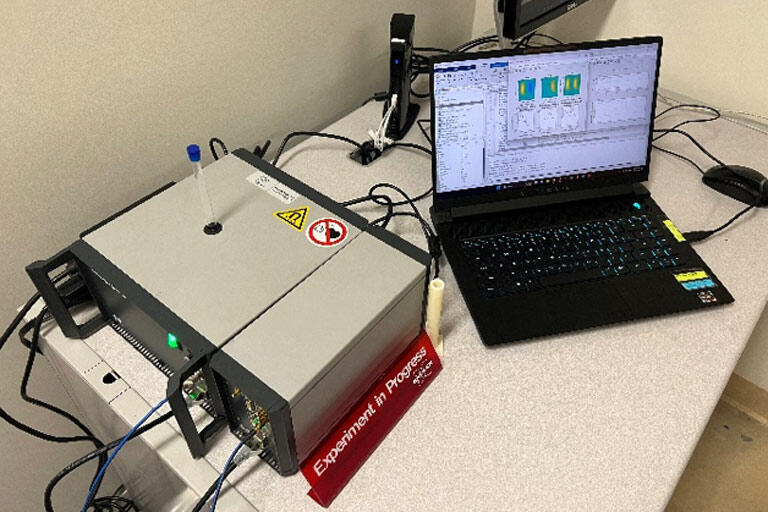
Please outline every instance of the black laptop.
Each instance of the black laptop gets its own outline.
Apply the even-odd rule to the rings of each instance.
[[[730,303],[731,295],[650,196],[643,184],[648,178],[662,38],[650,37],[530,49],[442,56],[432,60],[431,71],[434,203],[431,212],[447,257],[483,342],[489,345]]]

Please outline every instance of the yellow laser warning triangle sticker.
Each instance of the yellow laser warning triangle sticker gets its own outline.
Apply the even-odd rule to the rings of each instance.
[[[307,206],[301,208],[281,211],[276,212],[272,215],[299,231],[302,231],[309,213],[309,207]]]

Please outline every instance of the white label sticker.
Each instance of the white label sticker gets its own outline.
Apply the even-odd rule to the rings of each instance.
[[[289,204],[299,197],[299,194],[280,182],[264,173],[261,171],[256,171],[256,172],[248,176],[246,180],[257,187],[268,193],[285,204]]]

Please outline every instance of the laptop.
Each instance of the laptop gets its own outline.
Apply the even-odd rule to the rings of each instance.
[[[658,36],[529,49],[442,56],[431,61],[431,80],[434,196],[431,216],[456,279],[484,344],[491,345],[731,303],[734,299],[655,202],[642,183],[648,180],[662,41]]]

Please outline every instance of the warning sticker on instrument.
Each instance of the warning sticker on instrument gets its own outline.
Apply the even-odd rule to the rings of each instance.
[[[343,242],[347,237],[349,232],[347,226],[339,220],[334,218],[321,218],[311,223],[307,229],[306,234],[309,241],[315,245],[321,247],[333,247]]]
[[[309,207],[307,206],[300,208],[275,212],[273,215],[298,231],[302,231],[304,227],[309,211]]]
[[[257,171],[245,178],[247,181],[284,203],[289,204],[299,197],[299,194],[294,191],[279,181],[266,174],[261,171]]]

